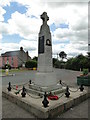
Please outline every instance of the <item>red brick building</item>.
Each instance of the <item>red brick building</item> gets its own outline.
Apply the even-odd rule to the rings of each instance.
[[[0,67],[4,67],[6,65],[4,64],[8,64],[13,68],[22,67],[25,63],[25,62],[30,60],[31,59],[29,55],[28,54],[28,50],[26,53],[23,49],[23,47],[20,47],[20,50],[14,51],[5,52],[4,54],[1,54],[0,61]]]

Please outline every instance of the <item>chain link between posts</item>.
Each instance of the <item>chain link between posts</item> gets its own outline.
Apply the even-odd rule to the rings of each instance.
[[[27,81],[26,83],[20,84],[18,86],[24,86],[25,85],[29,83]],[[17,84],[13,84],[12,86],[16,86],[18,85]]]
[[[76,87],[68,85],[66,83],[62,82],[61,81],[61,85],[65,87],[68,87],[66,86],[74,88]],[[71,90],[70,88],[68,89],[72,92],[76,92],[80,89],[78,88],[75,89],[77,90]]]
[[[12,89],[17,90],[15,91],[19,92],[23,89],[17,89],[13,86],[20,86],[18,87],[23,86],[24,86],[30,83],[26,82],[26,83],[20,84],[19,85],[15,84],[11,85]],[[66,86],[71,87],[76,88],[73,86],[71,86],[61,81],[61,85],[64,87],[68,87]],[[30,94],[26,91],[27,95],[28,95],[33,98],[38,99],[42,98],[40,97],[42,96],[36,97],[35,97]],[[78,88],[75,90],[73,90],[69,88],[69,91],[74,92],[76,92],[80,89]],[[65,92],[63,93],[58,97],[59,99],[64,96]],[[60,81],[59,82],[60,84]]]
[[[36,99],[40,99],[42,97],[38,96],[40,97],[35,97],[31,95],[27,92],[26,91],[27,95],[28,95],[33,98]]]
[[[62,93],[62,95],[58,97],[59,99],[64,96],[65,93]]]

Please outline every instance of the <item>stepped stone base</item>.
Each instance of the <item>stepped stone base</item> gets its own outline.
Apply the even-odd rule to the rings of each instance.
[[[55,85],[57,84],[56,75],[54,72],[37,72],[35,76],[35,84],[41,86],[41,87],[45,87]]]
[[[65,90],[66,88],[61,86],[60,84],[50,86],[44,87],[42,87],[38,85],[33,84],[29,84],[29,87],[26,87],[26,89],[27,91],[36,95],[44,95],[45,92],[47,92],[47,94],[51,92],[54,94],[59,94],[63,92],[65,92]]]
[[[88,92],[85,90],[82,92],[79,91],[75,92],[70,92],[70,97],[68,98],[67,99],[64,94],[62,97],[62,93],[58,94],[58,97],[61,97],[57,100],[48,100],[49,102],[48,107],[44,108],[42,103],[43,99],[43,98],[40,97],[32,94],[30,94],[30,97],[27,93],[25,98],[22,98],[21,93],[17,95],[16,95],[14,90],[13,90],[10,92],[8,92],[7,90],[2,92],[2,96],[6,98],[12,102],[16,103],[18,105],[28,111],[35,115],[38,118],[55,118],[55,115],[56,117],[59,113],[59,115],[66,111],[70,108],[82,102],[88,98],[89,96]],[[75,90],[74,88],[73,91]]]

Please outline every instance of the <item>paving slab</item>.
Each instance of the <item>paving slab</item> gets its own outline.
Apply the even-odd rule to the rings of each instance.
[[[23,109],[15,104],[11,102],[7,99],[3,97],[2,100],[3,101],[2,104],[3,108],[2,106],[2,117],[5,118],[35,118],[35,116]]]
[[[90,98],[86,100],[76,106],[71,108],[66,112],[61,115],[58,115],[57,119],[58,118],[89,118],[89,106]]]

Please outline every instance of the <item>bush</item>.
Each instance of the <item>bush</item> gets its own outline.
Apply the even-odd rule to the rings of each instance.
[[[79,71],[80,71],[80,67],[82,71],[84,67],[85,68],[90,69],[90,60],[87,58],[88,57],[81,54],[73,58],[68,59],[66,63],[65,68],[68,69]]]
[[[27,61],[25,64],[25,67],[28,68],[37,68],[37,62],[33,60],[29,60],[31,61]]]
[[[89,69],[83,69],[83,75],[87,75],[89,71],[87,70]]]
[[[57,68],[62,68],[60,69],[65,68],[65,63],[66,62],[62,61],[57,60],[54,64],[54,67]]]
[[[60,68],[60,62],[58,61],[57,60],[54,64],[55,68]]]

